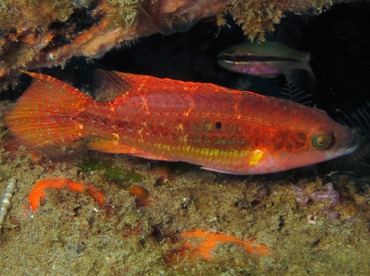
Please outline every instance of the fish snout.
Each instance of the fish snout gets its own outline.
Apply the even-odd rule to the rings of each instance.
[[[360,137],[357,132],[353,129],[350,129],[344,126],[339,125],[341,128],[339,132],[336,136],[336,142],[335,149],[336,147],[335,157],[337,157],[345,155],[352,153],[359,147],[360,143]]]
[[[358,148],[361,143],[361,140],[359,134],[354,130],[350,130],[350,136],[348,146],[348,153],[352,153],[353,152]]]

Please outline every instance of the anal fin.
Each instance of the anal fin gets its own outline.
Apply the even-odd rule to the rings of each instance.
[[[119,154],[126,154],[131,155],[142,158],[155,160],[166,161],[175,161],[159,155],[151,154],[148,153],[142,150],[122,144],[115,140],[106,139],[102,138],[93,138],[87,143],[87,147],[91,150],[94,150],[106,153]]]

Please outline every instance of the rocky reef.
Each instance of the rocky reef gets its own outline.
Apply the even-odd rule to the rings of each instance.
[[[251,0],[247,1],[237,0],[181,0],[177,1],[167,0],[142,1],[136,0],[68,0],[57,1],[49,0],[25,0],[21,1],[5,0],[0,3],[0,90],[4,90],[11,81],[14,85],[20,69],[30,69],[63,65],[72,57],[81,56],[92,58],[100,57],[111,49],[152,34],[157,33],[167,34],[178,31],[185,31],[201,20],[212,19],[220,26],[227,24],[224,16],[229,16],[242,28],[245,35],[252,39],[263,39],[265,31],[273,30],[275,24],[279,23],[285,12],[317,14],[332,5],[334,1],[328,0],[301,1],[295,0],[276,1],[272,0]]]
[[[0,0],[0,85],[3,90],[0,96],[0,275],[88,275],[141,275],[145,274],[172,275],[333,275],[333,270],[342,275],[370,275],[370,159],[368,143],[353,155],[328,162],[276,174],[249,176],[233,176],[202,170],[194,165],[153,161],[125,155],[110,155],[87,150],[82,145],[39,152],[26,149],[10,134],[3,117],[14,106],[14,102],[30,81],[25,74],[18,79],[19,69],[39,70],[43,73],[56,77],[94,96],[93,72],[96,68],[201,82],[209,82],[230,87],[246,86],[247,90],[272,95],[280,95],[274,89],[285,84],[283,78],[268,80],[249,79],[218,67],[216,57],[220,51],[249,39],[276,41],[277,36],[294,42],[297,49],[311,52],[313,70],[318,82],[318,88],[312,96],[313,104],[329,113],[334,118],[348,110],[347,118],[355,126],[359,119],[363,126],[369,126],[369,96],[368,89],[369,63],[370,3],[365,1],[347,4],[338,4],[323,12],[336,1],[198,0],[105,1],[75,0]],[[8,85],[17,82],[17,88],[4,90]],[[296,33],[290,30],[292,25],[298,28]]]

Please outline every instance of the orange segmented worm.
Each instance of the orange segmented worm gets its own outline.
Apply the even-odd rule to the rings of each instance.
[[[78,182],[72,181],[68,179],[64,178],[55,178],[53,179],[47,179],[39,180],[34,186],[29,196],[30,206],[33,211],[35,211],[38,209],[40,201],[46,194],[45,189],[52,188],[57,189],[61,189],[65,187],[72,191],[81,192],[86,191],[91,197],[95,199],[98,204],[101,205],[104,203],[106,197],[100,190],[93,186]]]

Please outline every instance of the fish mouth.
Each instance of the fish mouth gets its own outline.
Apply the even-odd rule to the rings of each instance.
[[[352,153],[353,152],[359,147],[361,143],[360,142],[360,138],[358,134],[355,130],[351,130],[351,139],[349,143],[349,148],[347,150],[348,153]]]
[[[359,144],[357,144],[353,146],[343,150],[339,155],[345,155],[353,153],[359,146]]]
[[[335,155],[336,157],[341,156],[353,153],[360,145],[360,138],[356,132],[355,130],[347,130],[348,132],[348,134],[345,139],[346,139],[347,137],[348,141],[340,150],[339,149]]]

